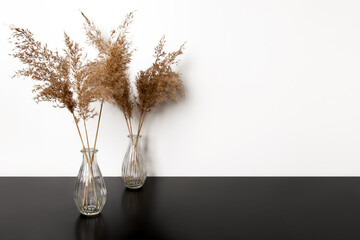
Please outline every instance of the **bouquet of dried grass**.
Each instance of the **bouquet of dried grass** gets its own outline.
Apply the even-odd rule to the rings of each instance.
[[[161,38],[158,44],[155,48],[155,60],[151,67],[138,73],[135,80],[137,95],[134,95],[131,87],[131,83],[127,71],[134,51],[130,48],[131,44],[127,36],[129,26],[133,19],[133,11],[126,16],[124,23],[116,29],[112,31],[109,39],[105,39],[100,31],[93,22],[88,19],[83,13],[83,15],[86,20],[85,28],[89,43],[96,47],[99,53],[98,59],[93,63],[92,70],[93,78],[98,79],[103,88],[107,90],[107,100],[111,103],[116,105],[123,113],[127,126],[130,135],[133,135],[132,125],[133,113],[135,106],[140,114],[136,136],[136,142],[141,131],[146,114],[150,112],[157,104],[171,100],[177,101],[179,97],[184,95],[182,87],[182,82],[180,74],[173,70],[173,66],[178,64],[177,57],[183,54],[184,44],[176,51],[167,53],[164,49],[165,41],[165,37]]]
[[[104,38],[101,32],[92,21],[91,21],[83,14],[86,21],[85,28],[89,43],[96,47],[99,53],[98,59],[92,63],[92,69],[91,78],[98,79],[98,81],[106,91],[107,95],[106,100],[115,105],[122,111],[129,133],[132,146],[130,156],[130,164],[125,166],[125,160],[123,164],[123,178],[127,187],[134,188],[141,187],[145,180],[146,176],[146,171],[141,169],[139,157],[143,154],[137,153],[137,149],[139,138],[145,117],[157,104],[171,100],[178,101],[178,97],[184,95],[181,84],[182,82],[180,74],[172,69],[178,62],[177,57],[183,54],[184,44],[176,51],[172,52],[164,51],[165,40],[164,36],[160,39],[159,43],[155,48],[155,61],[149,68],[138,73],[135,80],[137,95],[133,93],[128,73],[127,73],[133,52],[131,48],[131,43],[128,39],[127,35],[129,26],[133,19],[133,14],[131,11],[126,17],[124,22],[117,29],[112,31],[108,39]],[[138,125],[135,137],[134,138],[132,123],[135,109],[139,114],[139,118]],[[131,181],[131,185],[126,183]]]
[[[30,78],[39,82],[34,87],[33,91],[36,95],[34,98],[36,102],[41,102],[45,101],[53,103],[53,107],[63,108],[67,108],[72,115],[74,119],[83,148],[85,150],[84,140],[80,130],[79,123],[82,119],[86,135],[87,147],[90,148],[86,124],[86,120],[93,118],[98,115],[95,111],[91,104],[99,100],[103,100],[106,95],[102,85],[96,83],[90,76],[91,74],[90,67],[92,63],[86,59],[86,56],[79,44],[70,39],[70,37],[64,32],[64,40],[66,47],[64,50],[64,56],[60,55],[58,51],[53,51],[48,48],[47,45],[35,40],[32,33],[27,29],[10,26],[12,33],[10,41],[15,46],[11,55],[25,65],[23,69],[16,71],[13,77],[23,77]],[[88,161],[91,162],[91,156],[87,154]],[[95,141],[94,148],[96,147],[96,139]]]
[[[103,101],[108,97],[107,89],[94,78],[92,76],[94,62],[87,59],[86,55],[78,43],[74,41],[64,32],[64,37],[65,47],[63,56],[57,51],[53,51],[39,41],[35,40],[33,34],[27,29],[10,26],[12,34],[10,40],[14,45],[13,53],[11,55],[25,65],[23,69],[16,71],[13,77],[21,77],[30,78],[38,82],[34,87],[33,91],[36,95],[34,99],[37,103],[45,101],[53,103],[55,107],[68,109],[73,117],[82,146],[90,174],[88,183],[84,190],[83,205],[88,202],[91,186],[92,185],[91,195],[93,193],[95,200],[95,204],[101,209],[97,196],[95,186],[93,163],[99,128]],[[86,121],[99,115],[92,154],[91,152]],[[92,104],[98,101],[101,101],[100,114],[98,114]],[[85,146],[84,139],[80,129],[80,123],[82,121],[86,139],[87,149]]]

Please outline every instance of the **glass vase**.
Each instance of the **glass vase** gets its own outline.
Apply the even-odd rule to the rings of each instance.
[[[132,189],[137,189],[143,186],[147,176],[146,165],[144,160],[140,142],[141,136],[137,137],[136,135],[128,136],[129,140],[129,144],[123,161],[122,168],[122,178],[124,182],[126,187]]]
[[[97,162],[97,154],[98,150],[89,149],[81,150],[83,157],[82,164],[80,168],[74,188],[74,200],[77,207],[81,214],[86,215],[95,215],[100,213],[105,205],[107,192],[104,180],[103,178]]]

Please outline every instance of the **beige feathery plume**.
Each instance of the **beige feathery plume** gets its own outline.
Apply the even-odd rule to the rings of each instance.
[[[109,39],[104,38],[103,35],[93,22],[88,19],[84,13],[81,13],[85,19],[85,23],[84,26],[89,43],[97,48],[99,52],[99,55],[97,60],[93,62],[90,68],[91,70],[90,78],[101,85],[104,95],[103,99],[119,107],[124,114],[130,133],[132,128],[130,128],[133,108],[134,103],[132,102],[130,81],[128,73],[129,65],[133,52],[130,48],[131,44],[127,37],[129,25],[132,23],[133,16],[133,12],[130,12],[125,18],[122,24],[115,29],[111,31]]]
[[[19,60],[26,66],[23,69],[16,71],[13,77],[28,77],[40,82],[39,84],[35,85],[33,90],[36,94],[35,99],[36,102],[47,101],[54,103],[54,107],[67,108],[72,114],[77,106],[76,102],[73,98],[73,92],[71,88],[71,83],[69,79],[70,73],[69,65],[66,58],[59,55],[58,51],[52,51],[48,49],[47,45],[44,45],[34,39],[33,35],[29,30],[12,26],[10,26],[12,33],[10,41],[14,44],[13,54],[9,54]]]
[[[91,64],[87,62],[86,57],[83,53],[83,49],[65,33],[64,34],[66,48],[64,50],[66,56],[61,56],[58,51],[53,51],[48,49],[47,45],[35,40],[32,33],[27,29],[10,26],[12,33],[10,41],[15,46],[11,55],[24,64],[24,68],[15,72],[14,77],[27,77],[40,82],[35,85],[33,90],[36,94],[35,99],[37,102],[46,101],[54,103],[54,107],[66,108],[77,117],[77,122],[80,118],[86,120],[97,115],[90,104],[102,97],[102,92],[99,88],[100,84],[96,84],[94,81],[90,81],[90,71],[89,67]]]

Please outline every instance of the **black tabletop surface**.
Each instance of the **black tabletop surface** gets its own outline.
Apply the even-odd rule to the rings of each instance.
[[[61,240],[82,239],[159,239],[175,240],[196,239],[272,239],[303,240],[320,239],[335,240],[360,239],[360,178],[323,178],[245,177],[170,177],[148,178],[143,188],[136,191],[126,190],[120,178],[105,178],[108,192],[107,201],[102,213],[95,217],[84,217],[79,214],[74,204],[72,194],[75,179],[52,177],[35,178],[1,177],[0,182],[0,239],[37,239]]]

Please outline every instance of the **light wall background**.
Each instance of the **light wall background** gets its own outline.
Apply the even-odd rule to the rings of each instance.
[[[12,24],[30,29],[38,40],[48,43],[49,47],[61,49],[63,45],[63,31],[84,44],[83,20],[78,10],[84,11],[103,30],[107,32],[121,23],[126,13],[136,10],[134,22],[131,27],[130,35],[136,50],[131,68],[131,75],[150,66],[154,47],[164,33],[167,39],[166,50],[174,50],[187,40],[185,53],[179,68],[183,74],[186,98],[175,104],[169,104],[156,109],[147,117],[142,134],[149,174],[154,176],[360,176],[360,2],[347,0],[314,0],[282,1],[278,0],[200,1],[189,0],[175,1],[162,0],[140,1],[76,1],[14,0],[1,3],[0,18],[0,176],[76,176],[81,163],[80,142],[71,115],[65,110],[53,109],[49,103],[36,104],[32,99],[32,80],[10,79],[14,71],[21,67],[18,61],[10,57],[11,47],[7,40],[10,35],[7,25]],[[98,144],[98,158],[104,176],[120,176],[121,164],[128,143],[126,126],[121,112],[111,105],[105,105]],[[95,129],[95,122],[89,122],[89,129],[93,140]]]

